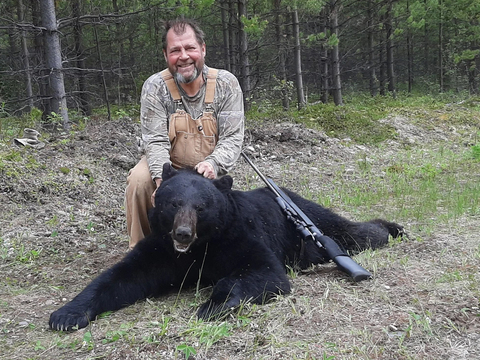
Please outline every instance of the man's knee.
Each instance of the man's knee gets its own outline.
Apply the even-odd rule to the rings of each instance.
[[[155,189],[155,184],[152,179],[148,167],[146,160],[143,157],[138,164],[133,168],[129,172],[127,179],[127,192],[146,192],[151,195]]]

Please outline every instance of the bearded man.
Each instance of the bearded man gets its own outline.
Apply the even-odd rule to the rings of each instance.
[[[210,68],[205,65],[206,46],[203,32],[195,21],[188,19],[178,19],[166,22],[163,38],[163,52],[168,68],[149,77],[143,85],[141,97],[141,129],[144,154],[138,164],[129,172],[125,194],[125,206],[127,221],[127,229],[130,239],[130,248],[150,233],[147,211],[153,207],[153,200],[156,189],[161,185],[163,164],[170,161],[174,168],[193,168],[205,177],[212,179],[227,173],[239,158],[244,137],[244,116],[243,95],[238,81],[234,75],[227,71]]]

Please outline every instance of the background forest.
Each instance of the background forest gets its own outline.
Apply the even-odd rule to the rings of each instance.
[[[365,92],[373,96],[389,94],[395,96],[398,91],[425,93],[464,92],[477,93],[480,62],[480,2],[476,0],[316,0],[299,1],[265,0],[70,0],[7,0],[0,3],[0,110],[3,117],[28,112],[34,107],[40,109],[45,117],[63,116],[64,124],[68,124],[67,105],[70,114],[90,115],[94,108],[107,108],[109,117],[114,109],[138,103],[142,83],[150,75],[165,68],[161,40],[163,20],[183,15],[196,18],[206,33],[208,66],[229,69],[240,79],[247,107],[265,101],[281,104],[286,108],[316,102],[343,104],[342,92]]]

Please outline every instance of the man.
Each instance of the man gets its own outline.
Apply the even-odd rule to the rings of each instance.
[[[166,23],[163,39],[163,51],[168,69],[153,75],[144,82],[141,97],[141,130],[145,154],[128,175],[125,202],[127,221],[127,231],[130,237],[130,248],[150,233],[147,212],[153,205],[154,193],[160,184],[163,164],[170,161],[175,168],[195,168],[197,172],[205,177],[212,179],[227,173],[239,157],[244,136],[244,120],[243,95],[237,79],[228,71],[209,68],[205,64],[206,46],[204,40],[204,33],[194,21],[186,19],[177,19]]]

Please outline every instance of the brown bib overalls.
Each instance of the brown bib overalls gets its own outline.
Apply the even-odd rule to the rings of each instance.
[[[177,107],[176,112],[170,115],[168,130],[169,139],[171,144],[170,153],[170,158],[172,165],[176,168],[194,167],[212,153],[218,140],[217,122],[214,116],[212,105],[215,93],[216,77],[219,70],[210,68],[207,76],[205,98],[205,109],[202,114],[198,119],[194,119],[184,110],[180,108],[182,103],[178,88],[168,68],[160,73],[167,86]]]
[[[174,79],[168,70],[164,70],[161,74],[176,104],[176,111],[168,120],[168,134],[171,145],[170,152],[170,159],[174,167],[178,168],[193,167],[203,160],[212,153],[218,140],[217,122],[213,114],[212,106],[215,93],[216,79],[218,70],[210,68],[207,77],[205,99],[205,109],[199,119],[194,119],[181,108],[182,104],[180,95]],[[152,180],[146,157],[142,156],[140,161],[129,173],[127,177],[127,186],[125,192],[125,208],[127,224],[127,232],[130,238],[129,247],[133,248],[135,244],[151,233],[148,221],[148,210],[152,207],[151,196],[157,187]]]

